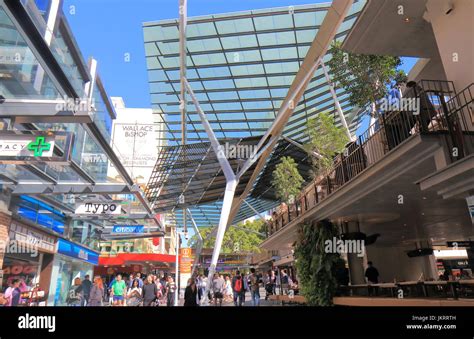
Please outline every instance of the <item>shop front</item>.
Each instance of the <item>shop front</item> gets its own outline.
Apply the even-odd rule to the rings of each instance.
[[[16,279],[20,280],[20,290],[25,293],[25,303],[33,304],[42,306],[46,304],[46,300],[49,290],[51,278],[52,264],[56,247],[56,237],[40,231],[24,223],[13,219],[10,225],[9,232],[9,239],[4,248],[4,257],[2,269],[1,287],[3,292]],[[34,298],[32,293],[26,293],[35,291]]]
[[[69,292],[74,283],[75,279],[78,278],[82,281],[88,274],[92,282],[94,268],[98,263],[99,253],[64,239],[59,239],[57,253],[54,259],[51,279],[50,292],[48,302],[48,306],[66,306]]]

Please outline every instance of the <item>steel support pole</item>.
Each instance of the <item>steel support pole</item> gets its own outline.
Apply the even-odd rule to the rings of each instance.
[[[191,276],[193,276],[196,268],[199,261],[203,246],[203,239],[201,234],[198,228],[190,210],[186,209],[187,212],[193,226],[193,228],[197,237],[197,243],[195,256],[193,265],[191,273]]]
[[[229,219],[232,203],[234,198],[235,192],[237,186],[237,182],[234,178],[234,180],[227,181],[219,224],[216,237],[216,240],[210,265],[208,275],[208,282],[203,296],[201,300],[201,305],[208,305],[209,302],[208,297],[209,291],[212,284],[213,277],[216,270],[217,263]]]
[[[181,145],[185,146],[187,137],[186,135],[187,129],[187,109],[186,90],[185,86],[187,65],[186,40],[187,16],[187,0],[179,0],[179,51],[180,73],[180,101],[181,123]],[[186,217],[186,211],[184,207],[182,211],[183,219],[183,226],[184,232],[187,232]],[[183,171],[183,201],[184,199],[184,194],[187,188],[184,183],[185,175]],[[184,148],[184,160],[186,163],[186,152]]]
[[[179,302],[179,288],[178,284],[179,276],[179,243],[180,238],[177,226],[175,229],[176,234],[175,239],[176,243],[175,248],[176,253],[175,256],[176,256],[175,261],[176,268],[175,269],[175,283],[176,287],[175,294],[174,306],[178,306]]]
[[[346,135],[347,136],[349,140],[353,141],[349,128],[338,99],[335,90],[323,61],[321,59],[321,66],[332,96],[335,104],[336,110],[338,113],[341,122],[345,131]]]

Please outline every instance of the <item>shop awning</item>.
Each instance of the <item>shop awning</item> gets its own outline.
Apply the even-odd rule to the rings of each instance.
[[[116,256],[110,257],[99,257],[99,266],[112,266],[132,264],[139,262],[162,263],[175,263],[176,257],[175,255],[160,254],[138,253],[121,253]]]

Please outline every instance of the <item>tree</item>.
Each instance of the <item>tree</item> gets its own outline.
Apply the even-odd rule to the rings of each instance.
[[[289,157],[282,157],[280,163],[276,165],[275,169],[272,174],[273,178],[272,183],[275,189],[276,196],[280,199],[286,203],[291,203],[295,196],[296,196],[301,192],[301,187],[304,181],[298,170],[297,165],[293,158]]]
[[[337,229],[331,222],[325,220],[312,224],[307,224],[300,226],[299,235],[299,239],[296,244],[294,254],[301,290],[309,305],[314,306],[331,306],[338,285],[336,278],[336,269],[340,262],[340,255],[336,252],[329,253],[325,251],[325,241],[328,240],[332,241],[333,237],[337,237]]]
[[[259,246],[263,240],[263,237],[257,233],[264,233],[266,227],[264,221],[260,219],[256,220],[250,221],[243,223],[236,224],[237,228],[232,226],[228,228],[224,236],[221,251],[221,253],[249,252],[258,253],[259,251]],[[200,229],[201,236],[204,238],[203,248],[213,248],[215,244],[215,236],[209,237],[209,235],[215,227],[208,227]],[[197,243],[197,236],[193,234],[188,243],[190,247],[195,247]]]
[[[329,51],[332,55],[332,59],[327,64],[330,68],[330,73],[333,77],[333,81],[341,86],[348,92],[350,103],[355,106],[364,107],[371,104],[371,116],[375,118],[378,107],[378,102],[387,95],[389,85],[400,77],[400,73],[397,69],[402,63],[400,57],[394,56],[367,55],[351,53],[344,51],[340,42],[334,42]]]
[[[324,112],[319,114],[314,118],[308,120],[307,127],[307,133],[310,141],[305,145],[309,153],[317,153],[321,157],[312,157],[314,165],[318,173],[326,172],[328,170],[332,167],[334,155],[341,152],[344,148],[347,142],[349,141],[343,129],[336,126],[333,118],[327,113]]]

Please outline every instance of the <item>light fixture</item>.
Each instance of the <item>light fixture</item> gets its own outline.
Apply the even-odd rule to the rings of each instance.
[[[453,10],[454,9],[454,5],[452,0],[449,0],[444,3],[444,11],[446,15],[450,14]]]
[[[405,23],[409,23],[410,21],[410,19],[411,18],[407,17],[404,19]]]

